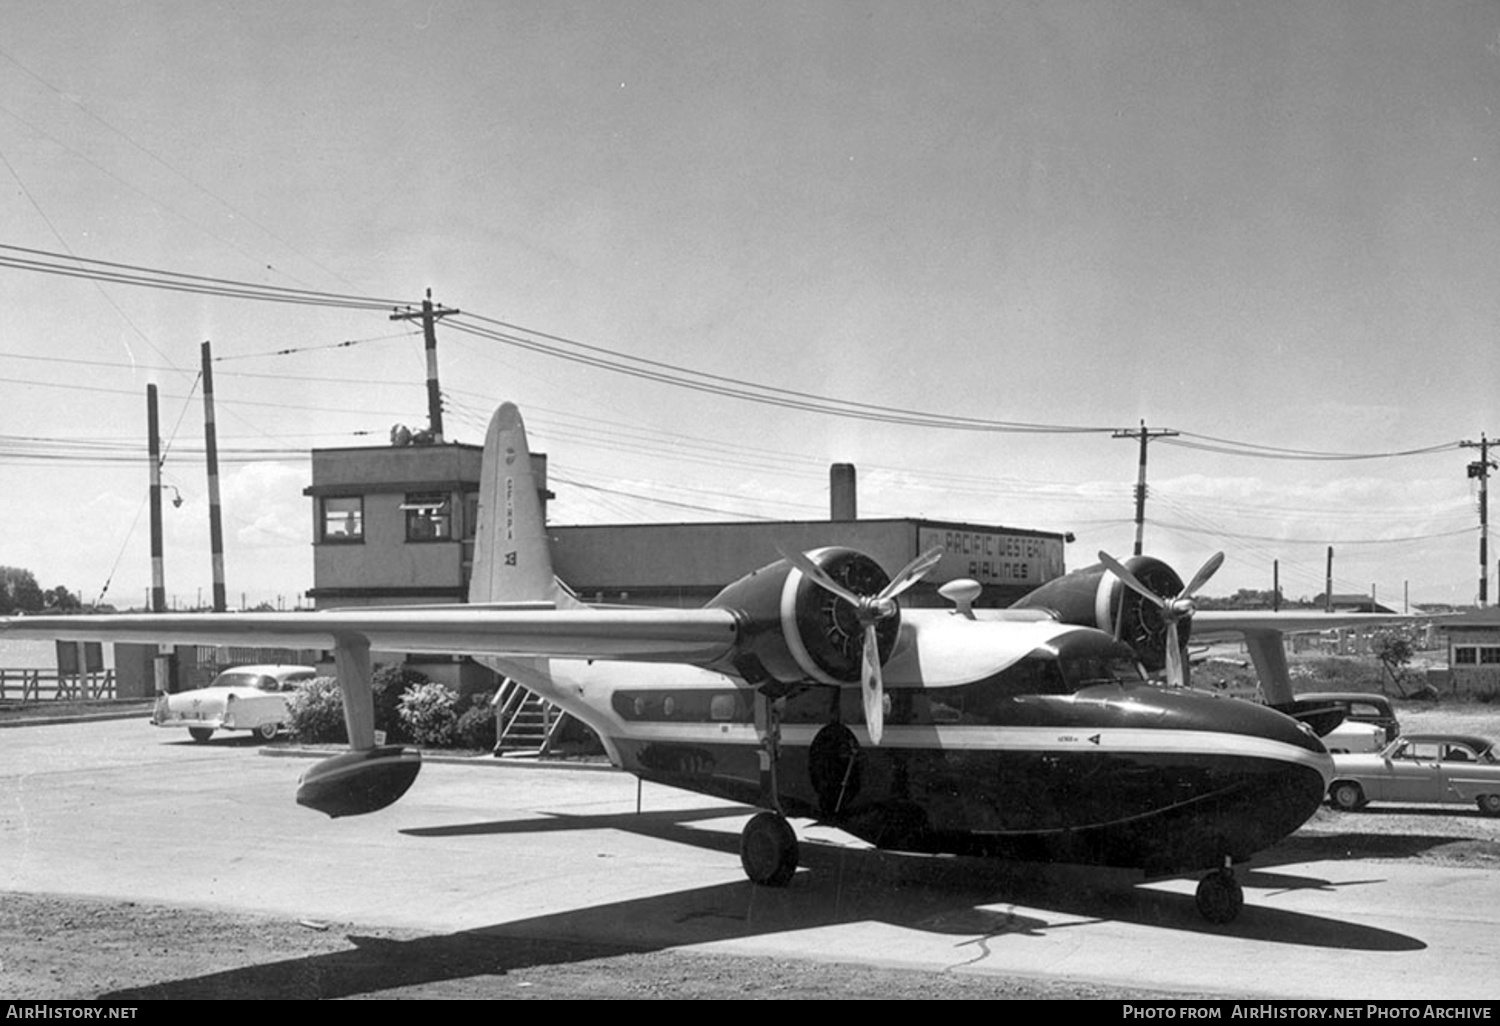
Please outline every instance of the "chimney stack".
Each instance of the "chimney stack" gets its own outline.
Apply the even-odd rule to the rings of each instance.
[[[856,470],[854,464],[844,463],[831,464],[830,473],[831,520],[835,522],[848,522],[857,520]]]

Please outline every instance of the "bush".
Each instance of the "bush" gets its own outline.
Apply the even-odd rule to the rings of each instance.
[[[458,710],[459,695],[454,690],[440,683],[426,683],[409,688],[401,697],[398,710],[399,716],[415,744],[434,747],[450,746],[454,741],[459,717]]]
[[[494,695],[493,691],[474,694],[469,705],[458,718],[455,729],[456,741],[463,748],[482,750],[493,750],[497,741],[497,727],[495,711],[491,705]]]
[[[395,744],[413,742],[409,727],[400,715],[400,705],[403,697],[410,688],[428,683],[428,676],[402,663],[377,665],[372,674],[372,688],[374,700],[376,729],[385,732],[387,743]]]
[[[300,686],[287,702],[289,729],[298,740],[307,743],[347,743],[347,736],[341,690],[335,677],[318,677]]]

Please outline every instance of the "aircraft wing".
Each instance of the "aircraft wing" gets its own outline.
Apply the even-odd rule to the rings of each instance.
[[[1191,635],[1194,641],[1233,635],[1242,636],[1259,677],[1266,704],[1274,706],[1288,706],[1295,701],[1283,640],[1284,634],[1307,633],[1344,628],[1365,627],[1410,623],[1414,618],[1403,614],[1346,613],[1303,610],[1276,611],[1262,610],[1202,610],[1194,612]]]
[[[1193,612],[1191,635],[1196,641],[1222,634],[1272,633],[1277,634],[1318,632],[1346,628],[1402,624],[1413,622],[1414,617],[1404,614],[1328,612],[1309,610],[1200,610]]]
[[[444,607],[439,609],[406,608],[397,610],[366,609],[292,613],[146,614],[11,617],[0,619],[0,636],[41,640],[104,641],[127,643],[219,645],[335,649],[352,643],[370,650],[424,654],[464,654],[704,663],[729,653],[737,637],[736,615],[724,609],[626,609],[510,610],[493,608]]]

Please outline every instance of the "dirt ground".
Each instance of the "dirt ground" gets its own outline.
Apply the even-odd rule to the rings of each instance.
[[[1034,978],[923,971],[676,951],[637,952],[474,932],[439,936],[346,923],[299,921],[209,910],[51,895],[0,893],[0,999],[98,999],[121,1000],[283,998],[661,998],[874,998],[1167,999],[1185,995]],[[1471,808],[1386,808],[1354,813],[1323,810],[1278,849],[1300,860],[1331,855],[1422,860],[1500,871],[1500,819],[1484,818]],[[1439,707],[1401,711],[1405,729],[1500,734],[1500,707]]]
[[[0,998],[137,1000],[287,998],[464,999],[941,998],[1170,998],[1168,993],[954,972],[942,975],[908,970],[668,951],[627,952],[474,933],[433,937],[407,931],[362,928],[350,923],[309,923],[193,909],[35,895],[3,894],[0,912]]]

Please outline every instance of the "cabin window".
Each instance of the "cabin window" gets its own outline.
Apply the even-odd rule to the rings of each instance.
[[[470,491],[463,494],[463,518],[460,526],[461,536],[464,540],[473,540],[476,536],[478,517],[478,507],[479,497],[477,492]]]
[[[451,496],[442,492],[425,492],[421,493],[408,493],[400,508],[406,513],[406,537],[409,542],[450,540],[453,536],[452,527],[452,509]]]
[[[320,538],[324,542],[342,543],[349,542],[359,542],[363,540],[363,496],[346,497],[327,497],[322,500],[322,510]]]

